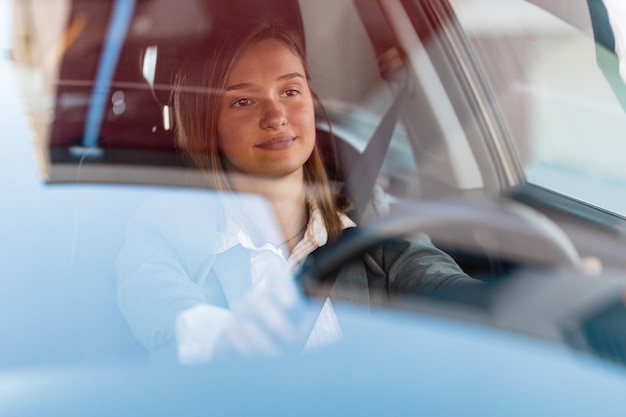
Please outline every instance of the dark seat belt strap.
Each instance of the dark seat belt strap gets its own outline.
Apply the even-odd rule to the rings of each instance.
[[[355,216],[357,223],[361,218],[366,208],[374,189],[375,184],[382,167],[390,142],[398,120],[401,107],[406,94],[407,86],[402,87],[391,106],[383,117],[369,141],[365,149],[361,154],[350,173],[348,175],[344,187],[345,194],[349,196],[354,204]]]

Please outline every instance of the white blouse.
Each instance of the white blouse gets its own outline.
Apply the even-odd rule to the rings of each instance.
[[[289,255],[279,247],[270,243],[255,244],[254,240],[244,229],[238,219],[243,215],[240,204],[234,212],[229,210],[217,232],[216,256],[238,245],[244,247],[250,255],[252,281],[251,285],[241,287],[239,291],[248,294],[265,291],[269,288],[274,291],[294,292],[293,273],[313,251],[327,243],[328,235],[321,214],[315,202],[311,201],[309,205],[309,221],[303,238]],[[221,336],[233,318],[233,313],[229,308],[208,304],[199,304],[180,312],[176,318],[175,332],[179,361],[187,364],[207,361],[213,358]],[[341,336],[341,330],[330,299],[326,299],[324,304],[306,343],[305,350],[334,342]],[[341,214],[343,228],[355,227],[355,223],[345,215]],[[277,277],[284,284],[268,286],[268,282]],[[232,201],[228,201],[224,207],[228,207]]]

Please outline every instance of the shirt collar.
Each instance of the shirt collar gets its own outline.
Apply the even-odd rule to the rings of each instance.
[[[273,234],[278,237],[274,239],[257,239],[261,236],[260,232],[255,240],[252,235],[244,225],[252,225],[252,217],[245,211],[257,208],[270,210],[267,214],[271,217],[271,207],[262,198],[258,198],[258,208],[257,201],[251,200],[253,204],[242,205],[243,200],[234,193],[220,193],[222,205],[220,215],[218,220],[216,254],[222,253],[237,245],[242,245],[245,249],[257,250],[268,248],[277,250],[276,246],[267,242],[280,240],[277,224]],[[304,236],[296,245],[287,259],[288,264],[293,268],[300,264],[311,253],[328,242],[328,234],[321,211],[314,199],[310,198],[308,202],[309,208],[309,218]],[[343,229],[357,226],[345,213],[339,213]]]
[[[275,220],[272,209],[265,199],[255,195],[240,195],[236,193],[220,192],[221,209],[219,213],[217,231],[216,254],[224,252],[237,245],[241,245],[247,249],[261,249],[268,246],[273,246],[267,242],[279,241],[281,237],[278,226]]]
[[[328,233],[320,210],[314,199],[309,199],[309,222],[303,238],[294,248],[287,260],[288,264],[293,268],[302,263],[306,257],[318,248],[325,245],[328,241]],[[340,218],[342,225],[342,230],[357,226],[345,213],[339,213]]]

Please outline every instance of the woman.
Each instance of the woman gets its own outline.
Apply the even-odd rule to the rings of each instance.
[[[212,187],[220,192],[219,206],[204,210],[177,207],[170,201],[161,201],[141,210],[129,226],[126,244],[118,260],[120,305],[136,336],[152,351],[175,338],[179,358],[184,362],[204,361],[228,350],[246,354],[277,352],[304,340],[309,347],[329,343],[341,336],[341,325],[329,298],[317,309],[307,307],[290,279],[291,273],[314,250],[339,237],[344,229],[356,226],[347,214],[346,200],[332,191],[316,141],[314,95],[310,89],[303,39],[298,32],[277,24],[264,24],[223,32],[209,55],[188,61],[177,74],[174,101],[179,144],[205,173]],[[440,286],[471,281],[449,257],[425,241],[405,241],[380,246],[345,266],[340,272],[330,297],[367,303],[377,298],[416,289],[428,291]],[[268,202],[277,222],[279,236],[274,236],[258,206],[238,197],[239,193],[260,195]],[[189,247],[189,237],[203,227],[171,224],[174,217],[186,219],[210,216],[213,224],[205,228],[193,247]],[[171,205],[172,215],[155,216],[152,207],[162,209]]]

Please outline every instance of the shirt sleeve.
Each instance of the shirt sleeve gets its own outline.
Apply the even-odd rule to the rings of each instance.
[[[215,354],[220,338],[220,337],[229,324],[233,317],[233,313],[227,309],[206,304],[199,304],[178,314],[175,327],[178,357],[181,364],[189,364],[202,363],[214,359]]]
[[[388,290],[390,295],[404,294],[412,292],[427,293],[464,287],[481,285],[481,281],[475,279],[467,275],[449,255],[437,248],[427,239],[418,238],[410,240],[395,240],[382,245],[382,267],[386,271]]]
[[[198,277],[207,276],[213,259],[209,256],[194,258],[194,247],[203,245],[187,233],[187,228],[180,218],[185,218],[187,213],[180,213],[180,208],[163,198],[147,202],[130,220],[126,230],[125,242],[116,260],[118,304],[134,335],[149,351],[154,352],[171,346],[175,339],[175,327],[178,313],[208,302]],[[203,249],[210,253],[210,247]],[[202,233],[211,233],[203,229]]]

